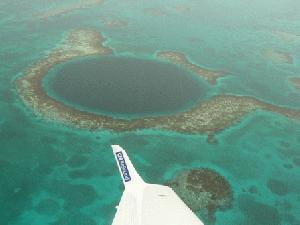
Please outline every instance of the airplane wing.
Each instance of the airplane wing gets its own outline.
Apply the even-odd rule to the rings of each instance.
[[[159,185],[145,183],[136,171],[126,153],[124,149],[117,145],[112,145],[113,150],[125,188],[119,204],[117,208],[117,211],[114,219],[112,225],[204,225],[198,218],[185,204],[170,187]]]

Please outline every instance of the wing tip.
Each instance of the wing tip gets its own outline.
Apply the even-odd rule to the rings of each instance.
[[[112,145],[111,146],[111,147],[114,153],[119,152],[123,150],[119,145],[114,145],[116,144]]]

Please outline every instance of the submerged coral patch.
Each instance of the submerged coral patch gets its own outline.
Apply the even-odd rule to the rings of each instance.
[[[286,195],[289,191],[286,184],[283,182],[279,180],[273,179],[269,179],[267,182],[267,186],[272,192],[273,193],[277,195]]]
[[[94,225],[98,224],[94,221],[94,219],[88,216],[87,215],[80,212],[75,212],[75,213],[71,211],[72,212],[67,213],[63,215],[56,221],[50,224],[51,225]]]
[[[49,198],[50,199],[44,199],[39,202],[35,209],[39,214],[46,215],[53,215],[57,213],[60,209],[60,206],[58,202],[54,200]]]
[[[102,18],[102,21],[105,26],[105,27],[113,29],[114,28],[123,28],[128,26],[128,22],[123,20],[115,19],[104,18],[103,20]]]
[[[289,77],[289,81],[294,85],[294,87],[300,90],[300,77],[292,77],[290,79]]]
[[[74,155],[68,159],[67,163],[69,167],[74,168],[80,167],[85,165],[88,161],[88,157],[83,155],[77,154]]]
[[[283,52],[272,49],[264,49],[262,52],[262,54],[265,58],[270,60],[274,63],[280,63],[293,64],[293,59],[292,55],[287,52]]]
[[[51,8],[45,11],[38,13],[36,16],[41,19],[48,19],[56,16],[60,16],[67,13],[70,13],[74,11],[82,9],[89,8],[96,5],[102,4],[105,1],[101,0],[85,0],[85,1],[73,4],[68,5],[68,6],[57,8]]]
[[[54,194],[58,197],[64,200],[64,206],[63,204],[64,209],[69,210],[70,210],[87,206],[93,203],[98,197],[98,195],[93,187],[93,186],[82,184],[72,184],[62,181],[53,181],[47,188],[47,192]]]
[[[81,178],[86,179],[90,178],[94,176],[93,171],[85,169],[83,170],[76,170],[72,171],[69,173],[69,177],[72,179],[77,179]]]
[[[300,167],[300,158],[295,158],[293,161],[293,162],[296,166]]]
[[[217,79],[225,75],[226,74],[222,71],[217,71],[205,68],[198,65],[190,61],[187,57],[187,56],[182,53],[174,51],[162,51],[157,53],[157,57],[162,59],[173,63],[184,67],[185,68],[193,72],[198,75],[212,84],[216,84]]]
[[[204,211],[210,219],[214,219],[214,214],[217,209],[226,209],[231,207],[233,195],[231,187],[228,181],[221,175],[215,171],[207,168],[203,168],[201,169],[193,169],[189,171],[184,172],[178,175],[173,179],[167,183],[184,201],[193,211],[198,212]]]
[[[270,205],[255,201],[252,196],[244,195],[243,195],[238,198],[239,207],[241,210],[245,215],[245,220],[248,222],[245,224],[251,224],[268,225],[272,224],[273,225],[281,225],[281,218],[279,213],[278,210]]]

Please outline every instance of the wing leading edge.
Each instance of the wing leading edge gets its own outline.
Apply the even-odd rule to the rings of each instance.
[[[204,225],[192,211],[185,204],[170,187],[159,185],[145,183],[136,171],[131,162],[124,149],[117,145],[112,145],[113,150],[117,163],[125,188],[119,204],[117,208],[117,211],[114,219],[112,225]]]

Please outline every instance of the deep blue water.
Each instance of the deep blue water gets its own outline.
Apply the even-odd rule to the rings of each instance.
[[[44,85],[48,91],[50,95],[71,105],[85,110],[108,114],[114,116],[120,115],[129,117],[138,116],[156,116],[160,114],[176,112],[183,110],[193,105],[206,97],[206,92],[209,86],[195,75],[188,72],[183,69],[173,65],[152,60],[148,60],[129,57],[90,57],[62,65],[50,72]]]

